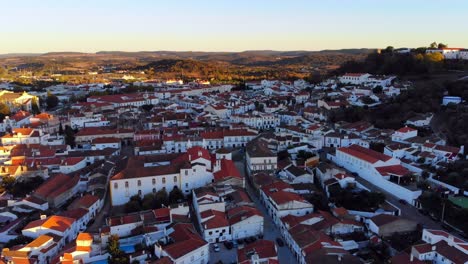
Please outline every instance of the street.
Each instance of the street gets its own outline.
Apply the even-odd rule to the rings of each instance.
[[[272,219],[267,212],[266,208],[264,206],[260,201],[256,195],[254,190],[250,185],[248,181],[246,181],[246,190],[258,209],[261,211],[264,217],[264,239],[276,242],[276,238],[281,238],[280,230],[274,224]],[[280,264],[291,264],[296,263],[293,254],[287,246],[279,247],[277,244],[278,258]],[[239,161],[235,161],[236,166],[243,177],[246,177],[245,171],[245,162],[243,159]]]

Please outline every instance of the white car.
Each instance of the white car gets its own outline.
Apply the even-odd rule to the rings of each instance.
[[[214,244],[213,246],[213,250],[216,252],[219,252],[220,250],[220,248],[218,244]]]

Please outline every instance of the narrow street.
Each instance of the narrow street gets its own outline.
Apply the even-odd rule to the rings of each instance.
[[[250,185],[248,181],[246,181],[246,190],[258,209],[261,211],[264,217],[264,239],[274,241],[277,246],[278,254],[278,259],[280,264],[292,264],[296,263],[293,254],[287,246],[279,247],[276,243],[276,238],[282,238],[279,230],[273,222],[272,218],[269,216],[265,207],[260,201],[256,195],[254,190]],[[239,161],[235,161],[236,166],[243,177],[246,177],[245,163],[243,159]]]

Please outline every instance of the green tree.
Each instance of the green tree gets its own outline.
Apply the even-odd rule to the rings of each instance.
[[[387,46],[385,50],[384,51],[384,52],[389,53],[393,53],[394,49],[394,47],[392,46]]]
[[[9,106],[4,103],[0,103],[0,120],[2,120],[6,117],[4,116],[9,116],[11,113]]]
[[[146,105],[142,105],[141,108],[147,112],[150,112],[151,110],[154,106],[155,105],[149,104],[144,104]]]
[[[184,196],[182,192],[179,188],[175,187],[174,187],[172,191],[169,194],[169,201],[171,204],[176,203],[180,202],[179,201],[184,199]]]
[[[437,47],[440,49],[446,48],[449,46],[446,44],[440,43],[439,42]]]
[[[60,123],[59,126],[59,132],[58,130],[59,135],[63,135],[64,133],[64,131],[62,123]]]
[[[32,100],[32,113],[36,115],[36,114],[40,114],[41,113],[39,105],[39,102],[37,98],[35,96]]]
[[[161,208],[163,204],[164,205],[168,205],[169,199],[168,201],[168,196],[167,191],[163,188],[155,194],[156,204],[156,208]]]
[[[12,190],[11,189],[15,183],[15,178],[10,176],[5,176],[1,178],[3,179],[2,180],[1,185],[4,189],[8,190]]]
[[[58,105],[59,101],[58,97],[54,95],[49,91],[47,94],[46,102],[47,108],[48,109],[50,109],[54,108]]]
[[[437,48],[437,44],[438,43],[434,42],[430,44],[430,48]]]
[[[65,135],[65,143],[71,147],[74,148],[76,145],[75,136],[75,132],[68,124],[67,126],[66,124],[64,133]]]
[[[142,209],[145,210],[154,209],[156,204],[156,202],[155,195],[154,195],[151,193],[144,195],[142,202]]]
[[[117,264],[128,264],[129,261],[127,256],[125,254],[120,248],[119,238],[118,235],[111,235],[108,241],[107,250],[111,256],[110,259],[110,263]]]
[[[383,89],[383,87],[379,85],[375,87],[372,89],[372,90],[374,94],[378,94],[382,93]]]

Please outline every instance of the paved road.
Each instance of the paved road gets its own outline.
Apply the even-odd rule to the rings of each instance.
[[[250,184],[246,180],[246,189],[256,206],[262,213],[264,217],[264,239],[268,240],[275,241],[276,238],[281,237],[280,231],[273,222],[272,218],[268,214],[266,209],[257,197]],[[280,264],[292,264],[296,263],[295,259],[290,249],[286,246],[281,247],[277,246],[278,254],[278,259]],[[245,172],[245,163],[242,159],[241,161],[234,161],[236,166],[244,178],[246,177]]]

